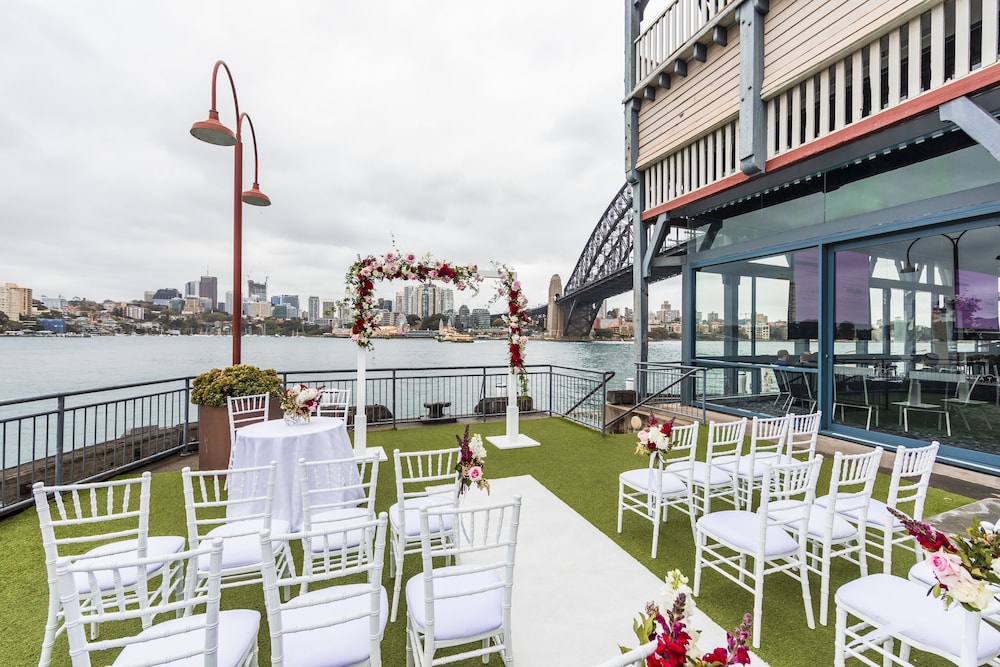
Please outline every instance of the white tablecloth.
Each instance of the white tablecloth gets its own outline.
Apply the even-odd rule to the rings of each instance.
[[[298,468],[299,459],[311,461],[348,458],[354,454],[352,445],[348,437],[345,423],[342,419],[327,417],[313,417],[308,423],[288,426],[280,419],[257,423],[237,429],[233,463],[234,468],[268,465],[272,461],[277,461],[277,466],[272,514],[274,518],[288,521],[293,532],[301,529],[303,520],[302,501]],[[264,508],[248,508],[244,506],[245,511],[259,511]]]

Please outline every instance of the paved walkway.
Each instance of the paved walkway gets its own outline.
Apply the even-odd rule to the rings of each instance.
[[[517,550],[512,618],[516,662],[519,667],[549,667],[553,665],[594,665],[619,655],[618,646],[636,647],[640,644],[632,631],[632,622],[648,600],[658,600],[662,581],[531,476],[490,479],[491,495],[471,489],[466,502],[470,504],[495,502],[522,495],[522,507]],[[699,611],[694,624],[703,632],[697,644],[704,650],[726,644],[725,631]],[[767,667],[767,663],[753,653],[753,667]]]

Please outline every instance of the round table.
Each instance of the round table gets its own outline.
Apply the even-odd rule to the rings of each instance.
[[[329,417],[314,417],[308,422],[295,425],[287,425],[280,419],[261,422],[237,429],[233,461],[233,468],[269,465],[271,461],[277,461],[277,466],[271,517],[287,520],[292,531],[301,530],[303,517],[301,492],[298,465],[299,460],[314,461],[349,458],[355,455],[343,419]],[[244,507],[240,511],[259,511],[263,508]],[[353,489],[359,500],[364,496],[358,490]],[[356,467],[351,466],[354,476],[358,475]]]

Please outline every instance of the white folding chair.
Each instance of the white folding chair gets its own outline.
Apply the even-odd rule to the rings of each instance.
[[[402,585],[402,569],[405,554],[420,553],[420,509],[425,507],[452,506],[457,503],[459,478],[456,468],[460,460],[460,447],[445,449],[404,453],[394,449],[395,478],[397,501],[389,509],[390,535],[390,574],[394,580],[391,621],[396,620],[400,590]],[[442,542],[450,540],[454,527],[448,517],[442,517],[442,523],[432,525],[432,532],[435,540]]]
[[[753,492],[760,489],[765,463],[773,464],[779,462],[777,458],[785,452],[790,416],[767,418],[753,417],[750,423],[750,446],[748,451],[736,457],[731,455],[717,459],[719,467],[733,475],[737,500],[736,509],[752,510]]]
[[[807,554],[809,569],[820,576],[821,585],[819,622],[822,626],[827,624],[830,592],[831,562],[833,557],[842,558],[859,566],[861,576],[868,575],[866,543],[867,510],[883,452],[880,446],[870,452],[848,455],[836,451],[834,456],[829,493],[816,499],[810,511],[807,526],[807,538],[811,549]],[[837,513],[850,511],[855,514],[857,520],[850,522]]]
[[[885,503],[872,497],[867,508],[866,541],[867,556],[883,563],[883,573],[891,574],[893,547],[900,546],[913,552],[917,561],[922,559],[922,549],[899,520],[888,512],[888,507],[893,507],[918,521],[923,519],[923,510],[930,478],[939,445],[936,441],[927,446],[911,449],[901,446],[896,450],[888,495]],[[839,514],[856,524],[859,520],[860,511],[847,509]]]
[[[794,460],[803,461],[809,460],[815,456],[822,411],[817,411],[812,413],[800,415],[794,414],[788,414],[788,430],[786,446],[783,462],[790,462]]]
[[[316,529],[333,533],[338,524],[362,520],[374,520],[379,461],[378,454],[319,461],[299,460],[298,467],[302,497],[303,518],[302,533],[308,534]],[[338,556],[341,551],[331,551],[330,545],[318,538],[303,539],[303,577],[308,578],[312,573],[342,566],[338,562],[330,560],[331,556]],[[344,555],[363,563],[372,556],[370,544],[361,539],[361,533],[353,532],[345,534],[352,538],[351,543],[342,545]],[[306,580],[302,592],[306,592],[308,584]]]
[[[709,427],[705,461],[669,463],[666,467],[666,471],[681,476],[687,475],[686,468],[691,468],[690,478],[694,488],[693,505],[698,514],[708,514],[711,510],[711,504],[713,497],[721,499],[737,508],[738,504],[736,485],[732,473],[717,465],[717,459],[738,466],[740,453],[743,446],[747,423],[747,418],[728,422],[710,422]]]
[[[268,420],[269,416],[269,409],[270,393],[236,397],[227,397],[227,406],[230,429],[230,454],[228,467],[232,468],[236,441],[236,430],[241,427]]]
[[[220,587],[227,588],[260,583],[262,579],[261,570],[261,557],[258,541],[261,530],[269,530],[278,536],[289,532],[289,522],[279,519],[272,519],[271,512],[277,463],[272,461],[270,465],[213,471],[192,471],[189,467],[182,468],[182,478],[189,546],[196,549],[203,541],[221,538],[223,545]],[[195,564],[196,576],[187,578],[188,596],[193,595],[208,585],[208,558],[200,558]],[[291,552],[287,542],[275,546],[282,571],[294,574],[295,570]]]
[[[116,583],[121,585],[130,604],[139,604],[138,586],[149,586],[147,580],[159,577],[159,583],[152,592],[168,599],[182,584],[179,570],[150,565],[143,573],[136,569],[124,570],[122,582],[114,582],[110,568],[120,561],[131,558],[161,557],[184,550],[184,538],[179,536],[148,536],[151,483],[151,473],[145,472],[140,477],[105,482],[47,486],[40,482],[33,485],[33,495],[38,516],[44,552],[49,592],[48,611],[39,663],[43,667],[50,663],[55,639],[65,628],[64,610],[61,603],[56,568],[58,559],[89,558],[91,563],[105,563],[109,569],[93,582],[77,577],[77,592],[84,597],[80,604],[80,616],[92,623],[92,638],[96,640],[98,629],[96,619],[103,609],[118,604]]]
[[[672,427],[670,436],[671,448],[669,453],[656,451],[650,454],[647,467],[622,472],[619,476],[617,533],[622,533],[624,510],[634,513],[653,523],[652,551],[650,556],[656,559],[658,543],[660,523],[667,520],[669,507],[673,506],[689,515],[693,535],[694,527],[692,468],[698,439],[699,421],[689,425]],[[666,472],[665,468],[668,463],[687,463],[677,474]]]
[[[382,663],[380,646],[388,616],[388,598],[382,582],[387,515],[383,513],[377,518],[365,517],[322,525],[311,531],[279,536],[262,531],[259,541],[263,564],[264,596],[271,641],[271,666],[323,665],[379,667]],[[321,545],[326,561],[337,566],[308,571],[299,576],[281,576],[273,547],[275,543],[286,543],[294,539]],[[357,540],[365,544],[363,550],[371,553],[372,557],[360,561],[351,557],[348,545]],[[302,593],[282,603],[277,588],[291,588],[299,586]],[[324,584],[320,588],[305,593],[310,584]]]
[[[815,488],[823,456],[817,455],[812,461],[770,465],[766,467],[761,493],[760,505],[756,513],[743,510],[729,510],[703,515],[696,523],[696,542],[694,595],[699,595],[703,567],[709,567],[754,595],[753,626],[753,645],[756,649],[760,644],[764,579],[766,575],[781,572],[799,580],[806,614],[807,626],[813,630],[815,626],[809,588],[806,549],[806,524],[815,496]],[[779,504],[780,514],[771,512],[772,505]],[[748,556],[753,562],[752,569],[746,566]]]
[[[346,388],[341,389],[337,388],[328,388],[323,390],[317,412],[317,416],[326,416],[339,418],[347,421],[351,390]]]
[[[946,610],[941,600],[928,595],[925,586],[886,573],[878,573],[857,579],[841,586],[835,596],[836,606],[835,667],[845,667],[846,657],[853,657],[869,665],[877,665],[868,654],[874,653],[882,657],[882,664],[911,665],[909,654],[913,648],[937,655],[960,667],[977,667],[984,664],[1000,665],[1000,632],[984,621],[981,613],[967,611],[958,604]],[[1000,603],[995,602],[983,613],[994,614],[1000,611]],[[899,654],[895,654],[895,642],[900,643]],[[858,620],[848,626],[850,617]]]
[[[89,555],[75,560],[59,559],[57,566],[58,585],[65,606],[67,635],[73,667],[91,667],[91,653],[121,648],[113,664],[123,666],[166,664],[203,665],[207,667],[227,667],[256,666],[260,613],[254,610],[238,609],[220,611],[221,593],[219,583],[223,547],[219,539],[192,550],[146,557],[120,555],[113,564],[104,555]],[[207,586],[193,597],[172,599],[146,587],[146,578],[140,578],[138,590],[133,592],[124,583],[138,571],[182,571],[190,561],[207,560]],[[112,582],[114,604],[104,606],[100,614],[93,616],[84,613],[84,607],[93,606],[96,597],[80,589],[79,581],[89,582],[91,590],[96,590],[104,578]],[[95,622],[102,625],[111,623],[126,628],[124,636],[88,642],[84,625]],[[151,617],[173,612],[176,617],[153,625],[148,624]],[[128,629],[138,619],[143,629],[133,636]],[[204,613],[193,614],[194,607],[205,605]],[[130,604],[125,600],[138,595],[138,604]],[[106,664],[107,657],[101,656],[100,664]],[[120,631],[106,634],[122,635]]]
[[[513,579],[521,498],[517,496],[510,501],[473,507],[425,507],[420,510],[420,526],[423,573],[410,578],[406,586],[407,608],[407,665],[426,667],[479,657],[486,663],[493,652],[499,654],[504,664],[509,666],[515,664],[511,631],[511,610]],[[442,542],[436,539],[436,527],[445,524],[458,526],[452,542]],[[477,647],[458,652],[451,649],[443,656],[435,655],[439,650],[452,648],[474,643]],[[456,564],[434,567],[433,560],[443,558]]]

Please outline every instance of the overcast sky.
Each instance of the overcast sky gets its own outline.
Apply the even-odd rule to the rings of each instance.
[[[460,263],[506,263],[518,271],[532,305],[545,301],[550,277],[557,272],[566,282],[601,213],[624,181],[623,134],[623,7],[621,2],[427,0],[270,2],[5,0],[0,9],[0,187],[6,243],[0,258],[0,280],[33,289],[35,295],[131,300],[160,287],[178,288],[206,273],[219,277],[219,300],[232,284],[233,150],[196,141],[188,132],[193,122],[208,118],[213,64],[222,58],[232,70],[240,105],[257,131],[261,190],[274,202],[269,208],[244,206],[243,279],[268,280],[268,293],[342,298],[346,269],[359,256],[393,249]],[[217,84],[220,120],[234,129],[233,97],[223,71]],[[244,189],[253,181],[252,134],[244,122]],[[393,282],[379,290],[387,298],[404,285]]]

